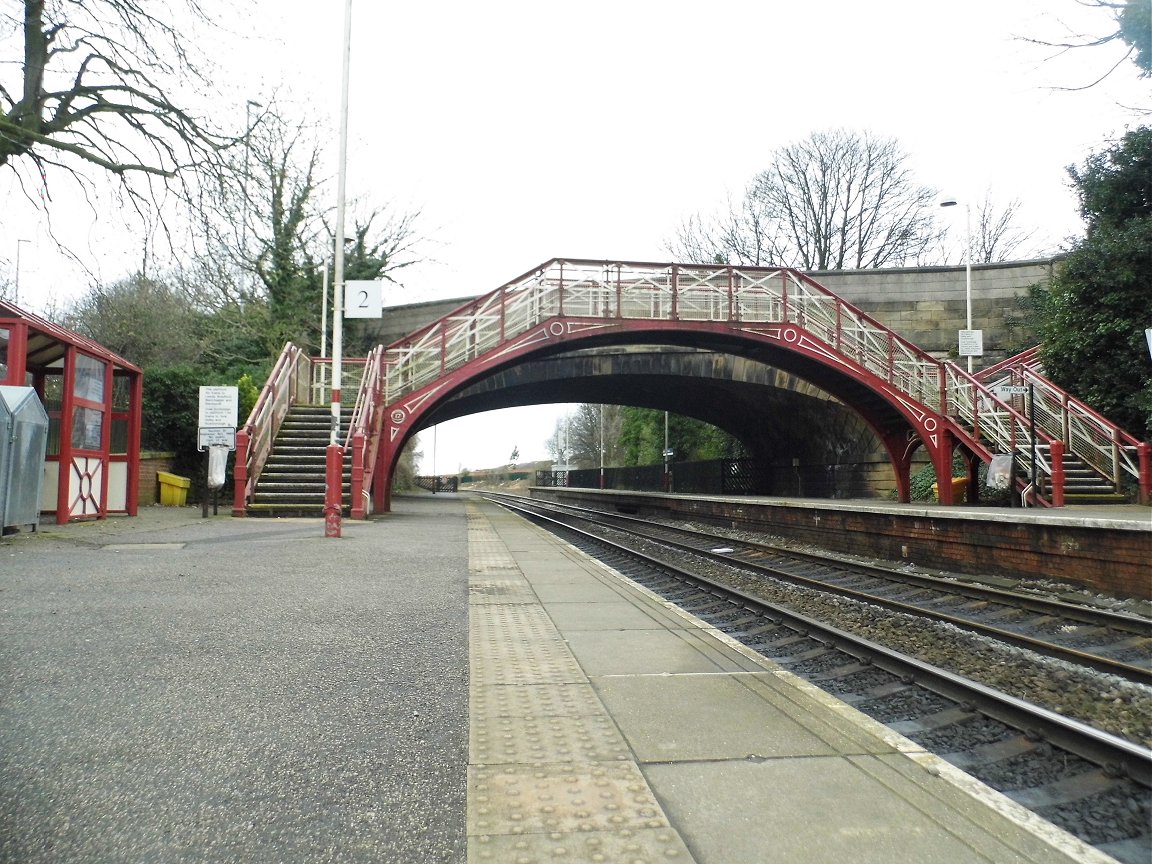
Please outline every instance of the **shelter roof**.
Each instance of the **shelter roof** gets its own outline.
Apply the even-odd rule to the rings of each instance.
[[[47,367],[62,359],[68,346],[74,347],[93,357],[111,363],[114,368],[141,374],[141,369],[114,352],[87,337],[69,330],[35,314],[16,306],[8,301],[0,300],[0,325],[17,321],[27,324],[29,330],[27,344],[27,366],[32,367]]]

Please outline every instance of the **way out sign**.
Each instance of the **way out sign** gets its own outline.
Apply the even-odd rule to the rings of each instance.
[[[374,280],[354,280],[345,282],[344,301],[344,318],[380,318],[382,314],[382,282]]]

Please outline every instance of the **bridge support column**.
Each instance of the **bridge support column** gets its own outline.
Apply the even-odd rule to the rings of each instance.
[[[981,462],[974,453],[963,447],[963,456],[966,468],[966,474],[968,481],[965,498],[966,502],[970,504],[976,504],[979,500],[979,469]]]
[[[392,476],[391,466],[393,462],[393,449],[391,445],[382,441],[379,447],[374,468],[372,491],[374,512],[379,513],[390,512]]]
[[[941,505],[952,505],[956,503],[953,496],[952,470],[954,439],[951,433],[945,429],[940,430],[938,444],[932,452],[931,456],[937,479],[938,500]]]
[[[909,437],[890,435],[881,435],[881,441],[888,453],[894,471],[897,495],[897,500],[902,503],[909,503],[911,499],[911,489],[910,480],[912,455],[920,443],[919,439],[913,436]]]
[[[367,519],[366,497],[364,493],[364,477],[366,468],[364,464],[365,456],[365,436],[357,431],[352,438],[352,452],[350,517],[357,520]]]

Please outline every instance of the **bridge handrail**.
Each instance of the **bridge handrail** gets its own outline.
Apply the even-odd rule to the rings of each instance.
[[[554,317],[695,320],[699,321],[797,324],[936,410],[940,409],[941,383],[938,361],[803,274],[784,268],[750,268],[704,265],[635,264],[583,260],[555,259],[464,305],[385,349],[385,401],[391,403],[504,342]]]
[[[312,370],[309,403],[315,405],[326,405],[331,403],[332,389],[332,369],[333,361],[331,357],[313,357],[312,362]],[[359,388],[365,364],[365,358],[342,357],[341,388],[342,392],[349,392],[354,388]]]
[[[308,392],[311,374],[311,360],[303,350],[290,342],[286,342],[248,418],[237,431],[234,476],[234,492],[233,515],[243,515],[253,493],[257,479],[271,451],[272,443],[286,414],[301,392]]]
[[[501,344],[551,320],[564,318],[678,320],[798,327],[792,338],[813,338],[935,413],[954,417],[956,434],[988,452],[1017,452],[1021,443],[1029,440],[1027,419],[953,364],[941,362],[804,274],[787,268],[758,268],[723,265],[676,265],[555,258],[385,348],[383,355],[383,403],[391,404]],[[1037,469],[1048,477],[1060,469],[1038,452]],[[1037,437],[1046,445],[1052,439],[1040,429]]]

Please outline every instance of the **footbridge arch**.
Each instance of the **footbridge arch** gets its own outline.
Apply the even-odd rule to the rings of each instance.
[[[370,495],[378,511],[387,509],[391,476],[403,444],[466,388],[523,362],[577,349],[630,344],[696,347],[761,361],[807,379],[852,408],[875,432],[890,457],[900,500],[909,499],[909,469],[913,452],[923,446],[940,476],[951,476],[953,454],[959,444],[973,474],[977,462],[1014,449],[1027,432],[1027,420],[955,364],[937,360],[803,274],[791,269],[553,259],[389,346],[376,349],[369,358],[349,438],[353,452],[352,516],[365,515]],[[1043,466],[1051,476],[1059,473],[1060,458],[1051,458]],[[941,503],[952,503],[951,484],[941,484]],[[1058,457],[1060,442],[1052,440],[1049,452]]]

